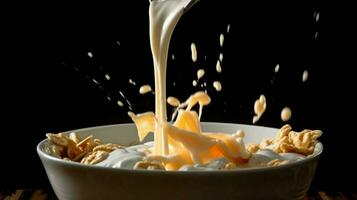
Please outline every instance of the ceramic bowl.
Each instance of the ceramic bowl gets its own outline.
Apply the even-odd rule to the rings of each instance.
[[[318,143],[313,154],[305,159],[297,162],[275,167],[242,169],[222,171],[161,171],[129,170],[86,165],[62,160],[45,153],[44,147],[49,140],[45,139],[38,144],[37,151],[55,193],[60,200],[98,200],[103,199],[107,200],[116,199],[276,199],[303,199],[311,184],[318,161],[323,149],[322,144]],[[85,137],[89,135],[99,138],[105,142],[117,143],[123,145],[129,145],[138,142],[135,124],[119,124],[118,125],[102,126],[75,130],[80,136]],[[234,133],[240,129],[245,131],[245,143],[259,143],[262,139],[274,137],[279,129],[272,128],[239,124],[202,122],[202,131]]]

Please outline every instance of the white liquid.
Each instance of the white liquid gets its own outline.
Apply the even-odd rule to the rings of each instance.
[[[87,53],[88,57],[93,58],[93,54],[90,52]]]
[[[192,84],[195,88],[197,85],[197,81],[195,80],[193,80]]]
[[[181,166],[185,164],[196,163],[201,163],[215,158],[219,155],[225,155],[226,158],[231,160],[239,158],[244,160],[249,158],[249,154],[245,149],[243,141],[236,141],[235,139],[224,134],[212,134],[208,135],[201,133],[201,129],[199,125],[199,120],[202,114],[202,108],[210,103],[211,99],[205,92],[201,91],[197,92],[189,97],[187,101],[183,103],[182,108],[187,108],[179,110],[177,118],[174,124],[167,123],[166,104],[166,65],[169,43],[171,35],[176,24],[183,13],[183,8],[190,2],[187,0],[165,0],[163,1],[151,1],[149,10],[150,16],[150,32],[151,48],[153,56],[155,73],[155,89],[156,93],[155,98],[155,118],[152,112],[140,115],[130,114],[138,129],[138,133],[141,139],[150,131],[154,131],[154,147],[153,154],[165,161],[165,168],[168,170],[176,170]],[[199,104],[199,115],[195,112],[190,110],[197,104]],[[171,155],[168,148],[168,135],[171,138],[170,142],[173,153]],[[192,59],[195,60],[195,54]],[[173,155],[175,157],[166,157]]]
[[[227,33],[231,32],[230,31],[230,24],[228,24],[227,27]]]
[[[150,132],[154,132],[154,145],[152,154],[149,158],[160,161],[165,165],[165,170],[177,170],[184,165],[200,164],[207,163],[223,156],[233,162],[244,162],[248,160],[250,156],[246,149],[242,138],[237,138],[221,133],[212,134],[208,133],[203,133],[200,126],[200,118],[202,114],[203,107],[209,104],[211,100],[208,94],[202,91],[198,91],[177,107],[177,118],[173,124],[167,122],[166,105],[166,64],[168,53],[168,48],[171,35],[176,24],[183,12],[183,9],[188,0],[165,0],[161,1],[151,1],[149,12],[150,14],[150,33],[151,47],[154,60],[155,78],[155,101],[156,105],[155,114],[151,112],[136,115],[130,112],[128,113],[136,125],[138,131],[139,139],[142,140]],[[199,114],[191,109],[198,104],[199,106]]]
[[[105,74],[106,81],[107,79],[108,81],[111,80],[111,76],[110,78],[109,74]]]
[[[110,153],[107,159],[95,165],[100,166],[115,168],[128,169],[133,169],[137,161],[148,160],[156,157],[149,155],[150,149],[153,146],[152,141],[144,144],[116,150]],[[275,159],[283,160],[287,160],[291,162],[295,162],[305,158],[305,156],[299,154],[293,153],[277,153],[269,149],[263,149],[259,150],[249,158],[248,164],[243,164],[242,167],[248,168],[262,167],[262,164],[267,163]],[[203,171],[222,170],[229,160],[225,158],[216,158],[218,159],[213,159],[209,162],[204,164],[184,165],[177,170],[181,171]]]
[[[107,159],[104,160],[104,161],[97,164],[95,165],[101,166],[115,168],[129,169],[133,169],[137,161],[142,161],[145,156],[145,154],[143,151],[147,150],[152,144],[150,143],[145,143],[147,144],[133,146],[128,148],[122,149],[118,149],[110,153]]]
[[[168,51],[170,39],[174,29],[181,16],[182,16],[184,7],[191,1],[187,0],[172,0],[160,1],[152,0],[149,8],[150,28],[150,38],[151,48],[154,64],[155,86],[156,95],[155,96],[155,115],[157,120],[158,126],[155,131],[154,154],[163,155],[168,155],[168,140],[166,135],[163,130],[162,125],[167,122],[166,99],[166,75]],[[197,59],[197,52],[194,44],[191,45],[192,55],[192,59],[195,63]]]

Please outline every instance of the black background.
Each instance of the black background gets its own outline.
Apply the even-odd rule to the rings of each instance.
[[[297,131],[304,128],[321,129],[324,133],[321,139],[325,148],[312,186],[312,190],[348,191],[355,190],[350,182],[356,180],[355,166],[352,154],[356,139],[353,112],[354,107],[355,79],[352,72],[353,65],[337,55],[345,50],[342,45],[346,42],[347,31],[342,26],[343,17],[337,13],[337,8],[327,9],[322,3],[290,4],[257,4],[247,5],[233,1],[201,1],[182,17],[172,37],[168,62],[168,94],[184,99],[198,89],[191,86],[199,67],[207,70],[203,80],[207,82],[207,89],[212,98],[212,104],[205,109],[203,121],[233,122],[250,124],[253,116],[253,103],[262,93],[267,96],[267,110],[257,125],[279,127],[283,125],[280,119],[280,110],[286,106],[291,107],[293,115],[289,122]],[[2,128],[0,141],[1,159],[0,188],[47,188],[49,184],[35,149],[38,142],[42,140],[47,132],[56,132],[92,126],[130,122],[126,114],[127,106],[120,108],[115,100],[123,100],[117,91],[122,91],[131,102],[134,112],[154,110],[154,95],[138,95],[139,85],[150,83],[153,87],[153,69],[149,43],[148,24],[148,1],[126,1],[111,5],[86,4],[80,6],[67,3],[48,5],[26,5],[11,7],[14,11],[6,14],[2,49],[6,51],[1,66],[1,102]],[[193,41],[197,44],[198,62],[193,64],[190,57],[190,45]],[[221,75],[215,72],[215,65],[220,52],[224,53]],[[225,35],[224,48],[219,48],[219,34],[226,31],[227,24],[231,24],[230,32]],[[213,80],[220,80],[224,89],[219,93],[212,88]],[[308,82],[302,83],[301,79],[303,70],[309,70]],[[274,68],[279,62],[281,70],[275,75]],[[128,83],[129,77],[137,82],[137,87]],[[112,77],[108,82],[103,76],[107,73]],[[93,59],[87,56],[88,51],[93,52]],[[92,81],[93,77],[99,82],[101,87]],[[320,13],[320,19],[316,21],[315,14]],[[175,54],[175,60],[171,60],[171,54]],[[114,101],[109,101],[108,96]]]

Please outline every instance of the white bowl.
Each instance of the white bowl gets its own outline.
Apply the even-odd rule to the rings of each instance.
[[[103,199],[107,200],[116,199],[290,199],[303,199],[312,181],[319,157],[323,149],[321,143],[317,144],[314,154],[300,161],[276,167],[243,169],[224,171],[162,171],[128,170],[85,165],[61,160],[45,153],[42,148],[49,141],[45,139],[37,145],[37,150],[55,193],[60,200],[96,200]],[[79,134],[84,137],[92,134],[106,142],[128,145],[138,141],[134,124],[121,124],[117,125],[104,126],[75,130]],[[235,133],[239,129],[245,130],[245,143],[258,143],[265,138],[273,138],[278,130],[274,128],[237,124],[202,122],[203,131]]]

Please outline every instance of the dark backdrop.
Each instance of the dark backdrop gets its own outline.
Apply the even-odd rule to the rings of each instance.
[[[262,93],[267,96],[267,110],[257,125],[279,127],[283,125],[280,119],[280,111],[285,106],[291,107],[293,114],[289,122],[297,131],[306,128],[323,130],[322,141],[325,147],[312,189],[317,190],[347,191],[356,189],[348,182],[356,179],[355,166],[350,157],[356,140],[352,111],[354,107],[352,95],[355,91],[351,64],[338,59],[337,55],[342,49],[343,38],[336,37],[345,34],[334,8],[328,9],[319,3],[295,4],[257,4],[247,5],[231,1],[202,1],[181,19],[174,33],[171,43],[168,64],[168,95],[185,98],[198,89],[191,86],[198,68],[203,68],[207,71],[203,79],[212,98],[212,104],[205,109],[203,121],[233,122],[251,124],[254,100]],[[16,7],[7,16],[4,40],[6,53],[1,68],[1,84],[2,96],[1,112],[3,125],[0,149],[2,153],[0,177],[1,188],[47,188],[49,184],[35,149],[37,143],[44,138],[46,132],[56,132],[91,126],[130,122],[126,114],[128,106],[118,92],[123,92],[130,101],[134,112],[153,110],[154,95],[138,95],[139,86],[148,83],[153,86],[153,71],[148,32],[148,1],[126,1],[121,4],[109,5],[90,4],[79,6],[68,3],[48,5],[24,5],[20,8]],[[193,64],[190,58],[190,43],[195,41],[198,51],[198,62]],[[215,73],[215,65],[220,52],[224,53],[222,74]],[[225,34],[224,48],[219,47],[219,33],[226,32],[227,24],[231,24],[230,33]],[[216,93],[211,85],[214,80],[221,80],[223,87],[222,92]],[[302,83],[301,79],[303,70],[309,70],[308,82]],[[123,101],[125,105],[122,109],[116,103],[117,99]],[[128,83],[129,77],[137,82],[137,87]],[[276,75],[273,68],[280,63],[280,70]],[[110,74],[111,81],[105,79],[105,74]],[[88,52],[93,53],[93,58],[88,57]],[[171,60],[171,54],[175,54],[175,60]],[[316,20],[317,12],[321,16]]]

